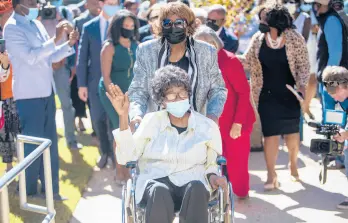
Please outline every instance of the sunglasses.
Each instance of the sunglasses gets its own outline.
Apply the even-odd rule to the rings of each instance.
[[[348,81],[329,81],[327,82],[323,82],[324,86],[326,87],[330,87],[330,88],[339,86],[340,84],[344,84],[348,83]]]
[[[206,21],[207,23],[211,23],[219,25],[223,20],[224,19],[215,20],[211,19],[207,19]]]
[[[295,4],[297,2],[294,0],[285,0],[284,3],[284,4],[289,3]]]
[[[162,26],[164,29],[168,29],[173,27],[174,26],[176,28],[185,28],[186,24],[186,21],[183,19],[177,19],[174,21],[169,20],[171,19],[164,19],[162,22]]]

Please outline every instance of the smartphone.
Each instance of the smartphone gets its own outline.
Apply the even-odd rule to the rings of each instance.
[[[5,39],[0,39],[0,53],[4,53],[5,51]]]
[[[75,21],[74,26],[74,30],[77,31],[78,29],[77,25],[77,21]]]

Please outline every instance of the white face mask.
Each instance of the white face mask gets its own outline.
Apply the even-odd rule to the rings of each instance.
[[[175,117],[180,118],[182,118],[185,114],[190,108],[189,100],[187,99],[183,100],[174,102],[170,102],[166,103],[166,110]]]
[[[295,14],[296,10],[296,4],[294,3],[286,3],[284,6],[286,7],[291,15]]]

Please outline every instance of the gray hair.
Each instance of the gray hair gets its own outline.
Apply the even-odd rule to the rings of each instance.
[[[210,14],[212,12],[216,12],[220,14],[223,14],[225,16],[227,15],[227,11],[225,7],[219,4],[215,4],[211,6],[208,9],[208,14]]]
[[[196,39],[199,39],[204,41],[208,43],[215,43],[216,46],[218,51],[224,47],[224,43],[223,42],[219,37],[216,32],[207,26],[206,25],[203,25],[199,26],[195,33],[193,37]]]
[[[205,9],[199,8],[192,8],[192,10],[194,13],[196,17],[201,17],[207,19],[208,15],[207,11]]]
[[[190,80],[189,75],[182,69],[178,67],[172,65],[168,65],[159,69],[155,72],[155,75],[151,83],[152,89],[152,98],[157,105],[161,105],[163,103],[166,91],[167,91],[172,87],[184,87],[187,92],[188,92],[189,96],[191,95],[191,91]]]

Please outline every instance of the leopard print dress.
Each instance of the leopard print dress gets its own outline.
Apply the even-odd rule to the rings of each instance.
[[[16,106],[14,101],[12,97],[3,101],[2,107],[3,111],[4,119],[5,123],[3,127],[0,129],[0,154],[2,157],[2,161],[5,163],[12,163],[14,154],[16,153],[16,137],[20,132],[20,124],[18,115],[16,110]]]

